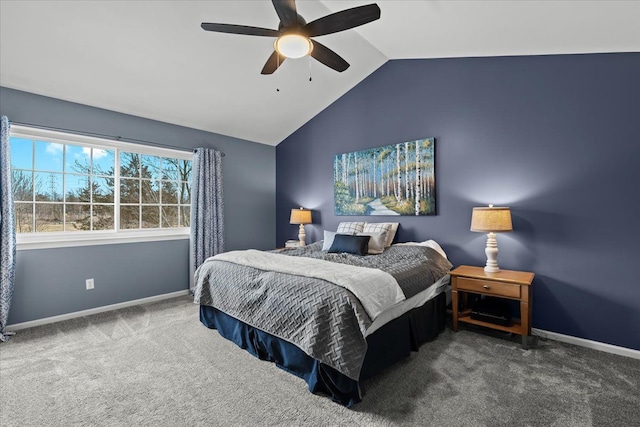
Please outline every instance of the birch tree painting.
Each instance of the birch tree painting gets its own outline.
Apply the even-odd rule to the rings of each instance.
[[[334,198],[336,215],[436,215],[434,138],[426,138],[380,147],[336,155],[334,159]]]

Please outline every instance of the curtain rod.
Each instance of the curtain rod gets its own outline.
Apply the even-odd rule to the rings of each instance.
[[[183,147],[179,147],[145,140],[104,134],[74,130],[40,125],[22,122],[10,121],[11,123],[19,126],[32,127],[45,130],[57,131],[70,133],[80,135],[96,137],[118,141],[137,143],[166,148],[182,151],[194,152],[197,149],[187,149]],[[219,150],[223,158],[226,154]]]

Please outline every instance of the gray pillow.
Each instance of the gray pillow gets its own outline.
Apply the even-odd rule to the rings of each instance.
[[[386,245],[387,237],[387,232],[385,231],[383,232],[363,232],[356,234],[359,236],[371,236],[368,244],[368,254],[379,254],[383,253]]]
[[[393,243],[399,224],[400,223],[366,223],[362,231],[363,232],[378,232],[387,231],[387,241],[384,247],[389,247]]]

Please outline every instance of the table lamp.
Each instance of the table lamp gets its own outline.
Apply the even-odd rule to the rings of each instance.
[[[290,224],[299,224],[299,233],[298,237],[300,246],[305,246],[306,244],[305,240],[306,236],[305,232],[304,225],[312,223],[311,216],[311,210],[305,209],[301,207],[298,209],[292,209],[290,217]]]
[[[511,219],[510,208],[506,207],[495,207],[491,204],[487,207],[474,207],[472,213],[471,226],[470,230],[474,232],[484,232],[488,233],[485,251],[487,258],[486,265],[483,271],[492,273],[500,271],[497,261],[498,248],[496,238],[496,232],[503,232],[512,231],[512,223]]]

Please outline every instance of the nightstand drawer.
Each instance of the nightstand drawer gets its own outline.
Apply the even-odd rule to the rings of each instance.
[[[459,277],[457,279],[457,289],[466,291],[496,295],[503,297],[520,299],[520,285],[515,284],[501,283],[493,281],[474,279]]]

